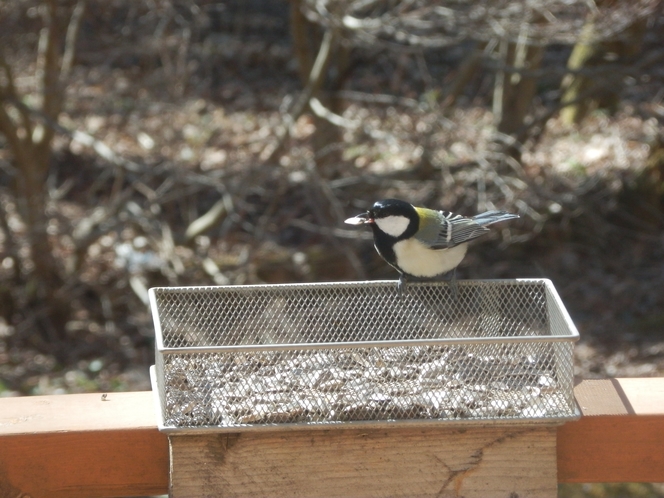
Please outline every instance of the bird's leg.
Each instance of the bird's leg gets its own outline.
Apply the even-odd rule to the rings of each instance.
[[[456,266],[451,272],[451,278],[449,279],[448,284],[451,288],[452,296],[455,302],[458,300],[459,294],[459,288],[458,283],[456,277]]]
[[[400,296],[402,296],[406,293],[407,289],[407,277],[404,273],[400,273],[400,277],[397,286],[397,290]]]

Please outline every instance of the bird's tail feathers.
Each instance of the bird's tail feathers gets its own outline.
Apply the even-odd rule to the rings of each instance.
[[[474,216],[472,219],[480,225],[485,226],[498,222],[511,219],[519,218],[519,215],[514,214],[503,211],[493,210]]]

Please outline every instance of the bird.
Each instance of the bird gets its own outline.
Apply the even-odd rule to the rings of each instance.
[[[405,201],[391,198],[378,201],[366,212],[345,220],[346,224],[357,225],[368,224],[373,232],[375,249],[383,259],[400,273],[398,288],[400,293],[406,290],[408,277],[432,279],[452,272],[450,284],[455,295],[458,294],[456,279],[456,269],[466,255],[468,242],[489,232],[488,225],[511,219],[519,218],[518,215],[503,211],[493,210],[471,217],[467,217],[448,211],[416,207]]]

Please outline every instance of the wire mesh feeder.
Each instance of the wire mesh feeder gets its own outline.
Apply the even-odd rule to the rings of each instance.
[[[152,372],[162,430],[177,432],[263,428],[352,426],[359,424],[430,423],[499,423],[503,422],[562,423],[579,415],[573,396],[573,344],[579,336],[551,282],[544,279],[460,281],[457,297],[444,282],[409,284],[407,294],[399,295],[394,281],[244,286],[151,288],[150,299],[156,333],[156,361]]]

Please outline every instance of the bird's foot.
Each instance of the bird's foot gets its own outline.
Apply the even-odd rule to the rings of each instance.
[[[459,288],[458,283],[456,277],[456,268],[451,271],[451,276],[447,282],[450,287],[451,292],[453,300],[456,302],[458,300],[459,296]]]
[[[400,297],[404,296],[407,292],[407,279],[406,275],[402,273],[400,276],[397,286],[397,291]]]

